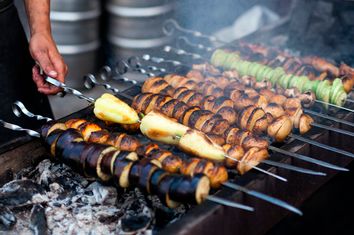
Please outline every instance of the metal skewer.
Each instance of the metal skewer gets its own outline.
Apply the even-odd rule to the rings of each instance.
[[[269,165],[273,166],[282,167],[282,168],[291,170],[303,173],[315,175],[321,175],[321,176],[325,175],[324,173],[320,172],[318,172],[294,166],[276,162],[271,161],[267,160],[263,160],[262,162]],[[314,159],[306,156],[293,154],[289,152],[291,154],[286,154],[289,156],[293,156],[292,157],[301,159],[301,160],[305,161],[319,165],[329,168],[338,170],[347,171],[347,169],[339,167],[335,165],[329,164],[329,163]],[[274,147],[273,151],[277,151],[277,148]],[[102,84],[98,83],[96,83],[96,85],[101,85],[102,87]],[[92,80],[91,82],[95,83],[96,80]],[[286,152],[285,149],[282,153]],[[133,99],[133,97],[130,98]]]
[[[278,153],[293,157],[294,158],[302,160],[308,162],[316,164],[327,168],[336,170],[341,171],[350,171],[346,168],[340,167],[333,164],[329,163],[303,155],[298,153],[292,152],[278,148],[273,146],[269,146],[269,149],[274,152],[278,152]]]
[[[79,98],[86,97],[83,99],[85,99],[91,102],[92,104],[95,100],[93,98],[85,96],[80,92],[72,88],[70,88],[68,93],[72,94],[78,97]],[[45,80],[53,85],[63,88],[67,89],[69,88],[64,84],[52,78],[46,78],[47,79]],[[274,177],[280,179],[278,180],[287,181],[286,179],[280,176],[278,176],[270,172],[264,170],[260,168],[252,166],[254,169],[266,174]],[[292,170],[303,173],[307,170],[305,169],[297,169],[297,167],[293,167],[286,164],[278,163],[274,163],[273,165],[277,164],[278,167],[280,167],[280,165],[284,165],[284,168],[287,169]],[[320,172],[312,171],[308,170],[309,173],[314,175],[318,175],[319,173]],[[228,158],[229,158],[236,161],[243,162],[238,160],[228,156]],[[273,162],[268,160],[268,163],[265,163],[270,165]],[[125,94],[125,97],[129,97],[131,100],[133,97],[126,95]],[[245,163],[243,164],[250,165],[246,163]],[[122,93],[117,93],[120,94]]]
[[[340,109],[350,112],[354,112],[354,110],[350,109],[349,108],[340,106],[330,103],[319,100],[315,99],[317,100],[313,100],[316,102],[322,104],[327,105]]]
[[[253,212],[255,208],[248,206],[238,203],[234,202],[223,198],[217,197],[213,195],[208,195],[206,198],[206,200],[208,200],[212,202],[226,206],[231,207],[248,211]]]
[[[300,215],[302,215],[302,212],[296,208],[289,204],[281,200],[264,194],[253,190],[250,190],[242,186],[229,182],[224,182],[222,185],[229,188],[239,191],[243,192],[250,195],[261,199],[271,203],[278,206],[282,207]],[[38,115],[32,113],[26,108],[22,102],[18,101],[15,101],[12,107],[14,114],[18,117],[22,116],[22,114],[30,118],[33,118],[37,120],[43,120],[48,122],[53,120],[51,118]]]
[[[168,45],[163,48],[163,50],[164,52],[177,54],[178,55],[183,55],[192,57],[192,59],[200,59],[206,62],[209,62],[209,60],[199,54],[193,53],[188,52],[182,49],[172,47]],[[354,112],[354,110],[344,107],[340,106],[327,102],[326,102],[316,99],[315,102],[327,105],[340,109],[350,112]]]
[[[248,211],[254,211],[254,208],[249,206],[234,202],[226,199],[211,195],[207,195],[206,200],[207,200],[223,205]],[[5,128],[15,131],[22,131],[33,137],[39,138],[41,137],[40,133],[37,132],[33,130],[23,128],[15,124],[9,123],[4,121],[0,119],[0,124]],[[294,207],[292,209],[291,206],[288,208],[283,206],[281,206],[301,215],[303,213]],[[276,201],[275,197],[273,200]],[[278,200],[281,202],[283,201]]]
[[[336,148],[336,147],[329,146],[325,144],[320,143],[316,141],[309,139],[303,137],[295,134],[290,133],[289,136],[290,137],[301,141],[318,147],[321,148],[337,153],[353,158],[354,158],[354,154],[344,150]]]
[[[180,26],[176,20],[172,19],[169,19],[165,21],[163,28],[163,32],[167,35],[172,35],[176,30],[183,33],[192,35],[193,36],[197,38],[207,39],[208,40],[212,43],[218,43],[222,45],[227,45],[234,48],[238,48],[235,46],[229,43],[212,36],[201,33],[202,32],[187,29]],[[207,52],[210,52],[216,49],[216,47],[208,47],[202,44],[196,43],[192,43],[187,37],[183,36],[179,36],[177,39],[177,45],[180,49],[180,42],[186,43],[188,45]],[[347,97],[346,102],[350,103],[354,103],[354,100],[348,98]],[[353,87],[351,91],[354,91]],[[353,112],[354,110],[350,111]]]
[[[346,102],[350,103],[354,103],[354,100],[350,99],[348,99],[347,97]]]
[[[182,47],[181,43],[185,43],[185,44],[198,49],[201,50],[203,50],[207,52],[211,52],[217,48],[215,47],[209,47],[202,44],[196,43],[191,42],[187,37],[183,36],[178,36],[176,44],[178,49],[181,49]]]
[[[148,61],[159,63],[165,63],[178,64],[178,66],[182,66],[189,67],[191,66],[186,65],[179,61],[173,60],[164,60],[163,58],[153,57],[147,54],[144,54],[142,58],[143,60]],[[349,109],[344,107],[339,106],[325,102],[317,100],[314,101],[318,102],[317,101],[320,103],[325,104],[338,108],[342,108],[342,109],[350,112],[354,112],[354,110]],[[328,115],[322,114],[321,117],[331,120],[332,120],[332,117]],[[349,123],[351,124],[346,124],[349,125],[354,126],[354,123],[350,123],[350,122],[344,120],[339,122],[344,123]],[[183,52],[185,50],[175,49],[173,50],[179,50],[179,53]],[[318,112],[311,111],[315,116],[317,113]],[[154,74],[149,74],[154,76],[156,75]],[[307,109],[302,109],[305,111],[307,111]],[[168,47],[168,51],[172,51],[169,49]],[[190,54],[194,54],[192,53],[187,53]],[[151,59],[154,58],[154,61]],[[332,130],[333,132],[333,129]]]
[[[354,127],[354,123],[352,123],[348,121],[334,117],[324,114],[316,112],[313,111],[305,108],[302,110],[306,113],[323,118],[339,123],[344,124],[349,126]]]
[[[311,123],[311,126],[319,128],[324,129],[335,132],[345,135],[347,135],[353,137],[354,137],[354,133],[349,131],[344,130],[333,127],[328,126],[317,123],[313,122],[315,123]]]
[[[224,41],[220,40],[217,38],[213,36],[206,35],[198,31],[190,30],[184,28],[180,26],[176,20],[172,19],[169,19],[165,21],[163,27],[163,32],[167,35],[173,35],[176,30],[180,32],[192,35],[195,37],[209,40],[210,42],[224,44],[228,44]]]
[[[323,144],[320,143],[303,137],[301,137],[301,141],[308,143],[312,143],[313,145],[318,144],[315,146],[322,147],[328,150],[334,151],[338,150],[339,153],[339,151],[343,154],[347,156],[349,156],[354,155],[349,152],[339,149]],[[323,125],[322,124],[312,123],[312,125],[318,128],[322,128],[328,130],[337,132],[342,134],[346,134],[351,136],[354,134],[351,132],[347,131],[336,128]],[[127,64],[128,68],[126,70],[130,69],[129,68],[129,66]],[[303,158],[302,156],[302,160],[307,161]],[[277,151],[277,149],[272,149],[275,151]],[[295,156],[293,153],[292,156]],[[308,160],[312,159],[310,158],[311,159],[306,159]],[[314,163],[313,161],[310,162]],[[326,165],[325,163],[324,167]],[[321,162],[316,162],[319,163]],[[290,154],[289,156],[291,156]]]
[[[89,102],[89,103],[93,103],[95,100],[91,97],[86,96],[79,91],[70,87],[69,87],[65,84],[55,79],[48,76],[47,76],[45,80],[49,83],[57,87],[59,87],[63,89],[66,93],[72,94],[77,97],[81,99],[83,99]]]
[[[346,135],[350,136],[354,136],[354,133],[349,131],[347,131],[337,128],[324,125],[316,123],[312,123],[311,125],[315,127],[324,129],[335,132]],[[147,75],[148,77],[152,75],[153,76],[157,76],[154,74],[148,73],[144,73],[144,69],[142,69],[139,71],[143,74]],[[125,63],[127,67],[126,70],[130,69],[129,68],[129,65],[124,62]],[[324,115],[320,115],[323,117],[327,116],[323,114]],[[302,109],[305,111],[307,111],[307,109]],[[343,120],[343,122],[348,122],[344,120]],[[353,125],[354,127],[354,124],[350,123]],[[332,116],[328,116],[329,118],[330,117]],[[311,112],[313,112],[312,110]]]
[[[241,191],[247,194],[258,198],[266,201],[275,205],[282,207],[300,215],[302,215],[302,212],[296,208],[295,208],[287,203],[286,203],[283,201],[278,199],[253,190],[248,189],[242,186],[234,184],[229,182],[226,182],[222,184],[222,185],[233,189]]]
[[[14,124],[6,122],[0,119],[0,124],[5,128],[16,131],[20,131],[25,132],[30,136],[34,137],[39,138],[41,137],[39,133],[35,131],[30,129],[26,129]]]

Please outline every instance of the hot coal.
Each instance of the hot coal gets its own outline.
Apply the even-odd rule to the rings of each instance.
[[[88,179],[73,171],[68,167],[60,163],[55,163],[45,159],[34,168],[25,169],[18,174],[14,180],[4,185],[0,190],[0,235],[3,231],[13,234],[109,234],[151,234],[186,212],[183,206],[176,210],[166,209],[156,197],[141,193],[138,189],[126,190],[118,190],[113,186],[101,184],[93,179]],[[164,211],[164,213],[157,212]]]

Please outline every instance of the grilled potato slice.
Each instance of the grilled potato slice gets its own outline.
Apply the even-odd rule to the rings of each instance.
[[[127,104],[121,100],[110,94],[106,93],[101,96],[101,97],[97,99],[94,105],[94,112],[97,118],[98,118],[104,121],[110,121],[115,123],[126,124],[131,124],[138,123],[139,121],[139,117],[136,111]]]

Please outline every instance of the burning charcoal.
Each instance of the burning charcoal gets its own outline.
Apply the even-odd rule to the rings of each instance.
[[[0,207],[0,231],[3,230],[8,230],[12,228],[15,224],[17,220],[15,216],[12,212],[11,210],[6,207]]]
[[[15,180],[6,184],[1,188],[0,189],[0,205],[5,206],[20,207],[24,205],[29,203],[32,199],[34,195],[39,194],[43,194],[44,190],[40,185],[36,183],[31,180]]]
[[[48,234],[47,222],[44,208],[41,205],[37,204],[35,205],[34,205],[31,211],[31,215],[30,218],[31,222],[30,227],[34,234],[37,235],[37,234],[44,235]]]

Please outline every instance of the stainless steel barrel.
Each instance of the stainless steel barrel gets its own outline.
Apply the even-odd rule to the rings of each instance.
[[[76,88],[83,88],[82,76],[90,72],[96,71],[98,53],[98,49],[100,45],[99,29],[100,5],[100,0],[51,0],[51,12],[50,16],[53,36],[57,44],[58,48],[69,68],[69,73],[66,80],[67,84]]]
[[[173,17],[175,2],[174,0],[151,0],[147,1],[137,0],[107,0],[106,9],[109,14],[108,17],[108,23],[107,38],[111,46],[110,51],[112,57],[116,57],[125,58],[134,55],[150,52],[167,44],[172,39],[163,34],[162,27],[165,20]]]

